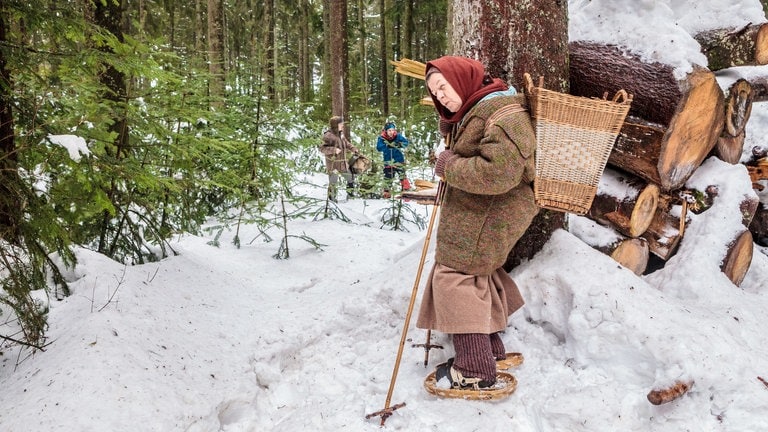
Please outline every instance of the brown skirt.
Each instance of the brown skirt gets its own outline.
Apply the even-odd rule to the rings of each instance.
[[[450,334],[459,333],[472,333],[491,334],[506,329],[508,316],[523,306],[524,301],[515,283],[501,267],[489,275],[469,275],[437,263],[431,270],[422,299],[416,326],[423,329],[430,329]]]

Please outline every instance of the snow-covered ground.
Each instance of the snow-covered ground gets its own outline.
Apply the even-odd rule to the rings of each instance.
[[[265,244],[254,226],[241,227],[242,248],[232,246],[232,232],[224,232],[217,247],[210,244],[213,237],[182,236],[172,242],[179,255],[157,263],[127,267],[86,250],[78,250],[79,265],[67,275],[74,295],[50,305],[49,347],[31,356],[17,349],[4,349],[0,358],[0,431],[126,431],[380,431],[379,418],[365,419],[365,415],[383,409],[426,235],[413,225],[407,233],[382,229],[379,220],[389,201],[352,199],[338,205],[351,220],[290,220],[289,234],[308,236],[323,245],[322,251],[295,237],[289,239],[290,259],[274,260],[282,233],[270,232],[276,240]],[[460,432],[512,430],[530,432],[768,431],[768,388],[759,378],[768,378],[768,337],[764,329],[768,298],[768,255],[756,245],[751,267],[741,287],[734,286],[718,269],[724,245],[741,222],[737,202],[753,192],[744,167],[709,158],[688,182],[693,187],[716,184],[721,192],[711,209],[693,217],[677,254],[662,270],[639,277],[588,245],[604,237],[605,229],[580,216],[571,218],[571,232],[558,231],[538,255],[511,272],[528,304],[511,317],[504,339],[508,350],[524,352],[525,363],[513,371],[520,385],[506,400],[487,402],[437,399],[423,390],[422,381],[433,366],[453,355],[445,334],[433,334],[433,341],[447,348],[430,352],[430,367],[423,367],[424,351],[409,345],[424,342],[426,332],[410,327],[390,406],[405,402],[386,422],[384,430]],[[706,19],[719,19],[724,25],[765,21],[758,1],[571,0],[571,36],[620,39],[661,49],[654,55],[697,60],[686,30]],[[647,392],[680,380],[694,382],[690,391],[675,401],[655,407],[646,400]],[[756,103],[747,130],[747,148],[762,144],[768,128],[768,107]],[[417,213],[427,220],[433,207],[411,204]],[[324,188],[305,186],[305,195],[323,197]],[[424,269],[431,267],[433,247],[430,243]],[[316,176],[314,183],[324,186],[324,176]]]

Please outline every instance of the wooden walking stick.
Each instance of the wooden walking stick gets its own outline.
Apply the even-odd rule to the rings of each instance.
[[[405,406],[405,402],[390,406],[393,391],[402,355],[410,321],[424,265],[425,259],[429,246],[431,236],[441,200],[444,192],[444,183],[439,181],[433,211],[430,218],[419,264],[405,320],[395,363],[384,408],[381,410],[366,415],[366,419],[378,416],[382,417],[380,425],[383,426],[387,418],[392,415],[395,410]]]

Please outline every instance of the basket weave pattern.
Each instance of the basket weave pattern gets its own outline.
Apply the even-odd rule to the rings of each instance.
[[[537,144],[535,164],[536,172],[534,191],[537,204],[541,207],[578,214],[587,214],[597,191],[597,187],[611,151],[631,104],[631,96],[621,89],[612,100],[580,97],[544,89],[541,84],[537,87],[533,86],[530,76],[526,73],[527,87],[535,125]]]

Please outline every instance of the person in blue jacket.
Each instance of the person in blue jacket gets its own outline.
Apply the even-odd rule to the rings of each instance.
[[[387,182],[387,186],[384,190],[384,198],[390,197],[389,185],[397,173],[402,189],[403,190],[410,190],[411,186],[406,174],[405,165],[405,157],[402,149],[407,147],[409,143],[408,139],[397,131],[396,125],[392,122],[387,122],[378,137],[377,144],[377,150],[382,153],[383,157],[384,167],[383,171]]]

